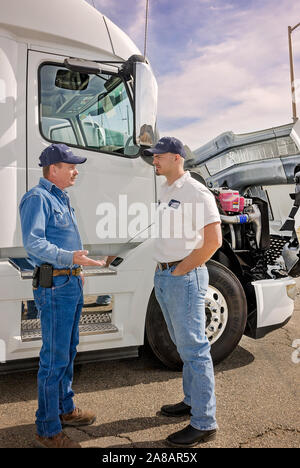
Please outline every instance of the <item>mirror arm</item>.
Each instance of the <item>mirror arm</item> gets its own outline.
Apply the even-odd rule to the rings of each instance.
[[[64,60],[64,66],[68,69],[72,71],[83,73],[94,74],[98,74],[105,73],[105,71],[101,69],[101,64],[114,65],[122,65],[118,70],[127,81],[133,76],[134,72],[134,63],[139,62],[149,63],[142,55],[132,55],[126,62],[116,61],[90,61],[83,59],[70,57]]]
[[[101,73],[101,69],[98,63],[82,59],[72,58],[68,58],[64,60],[64,66],[68,69],[74,72],[84,73],[91,74],[97,74]]]
[[[120,71],[125,80],[128,81],[134,76],[134,66],[136,62],[140,62],[147,63],[149,62],[141,55],[133,55],[125,62],[124,62],[122,66]]]

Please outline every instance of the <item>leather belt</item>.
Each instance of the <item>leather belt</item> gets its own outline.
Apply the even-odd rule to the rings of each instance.
[[[81,266],[77,268],[71,269],[54,269],[53,272],[53,276],[61,276],[65,275],[70,276],[68,275],[79,276],[82,272]]]
[[[181,262],[183,261],[181,260],[179,260],[177,261],[165,263],[160,263],[158,262],[157,264],[159,269],[162,270],[162,271],[167,269],[175,265],[177,265]],[[204,263],[199,267],[204,267],[205,265],[205,263]]]
[[[175,261],[166,263],[159,263],[158,261],[158,268],[163,271],[164,270],[165,270],[175,265],[177,265],[183,260],[177,260],[179,261]]]

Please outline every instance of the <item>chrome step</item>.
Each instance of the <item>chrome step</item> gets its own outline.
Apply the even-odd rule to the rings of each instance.
[[[111,323],[111,316],[109,313],[105,313],[94,313],[83,314],[80,320],[79,329],[80,335],[90,335],[111,333],[115,333],[119,331],[115,325]],[[41,339],[41,327],[39,319],[30,319],[28,320],[22,320],[21,331],[21,337],[22,341],[32,341]]]
[[[22,279],[32,279],[33,269],[32,265],[28,262],[26,258],[9,258],[8,260],[12,266],[18,270]],[[99,276],[116,275],[117,271],[111,267],[83,266],[83,273],[85,277],[92,276]],[[104,257],[92,257],[96,260],[100,260]]]

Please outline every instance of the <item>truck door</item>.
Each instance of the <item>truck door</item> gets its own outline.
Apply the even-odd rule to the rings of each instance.
[[[27,173],[28,189],[37,184],[42,174],[38,165],[40,152],[51,143],[62,142],[72,147],[74,154],[87,157],[87,162],[78,168],[79,174],[76,184],[69,192],[78,222],[83,244],[89,248],[91,254],[114,255],[134,233],[132,228],[129,233],[130,220],[125,220],[129,210],[136,217],[138,204],[142,204],[144,214],[150,213],[150,206],[154,199],[154,176],[153,167],[145,163],[138,155],[138,148],[133,145],[133,130],[134,120],[130,85],[119,76],[108,71],[100,76],[71,72],[64,67],[63,62],[67,57],[40,52],[30,51],[28,61],[28,82],[27,127],[28,150]],[[148,218],[141,223],[136,223],[136,232],[146,227]],[[115,217],[115,226],[106,224],[110,215],[110,223]],[[135,209],[131,210],[134,202]]]

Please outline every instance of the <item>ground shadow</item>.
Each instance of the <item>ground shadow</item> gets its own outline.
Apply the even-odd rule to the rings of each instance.
[[[77,394],[137,385],[142,383],[145,384],[156,382],[162,382],[174,379],[181,378],[181,370],[173,371],[163,366],[150,351],[143,347],[139,358],[135,358],[113,361],[108,361],[86,364],[82,364],[75,366],[74,377],[74,389]],[[10,403],[21,401],[30,401],[37,398],[37,393],[36,370],[27,372],[21,372],[5,375],[0,375],[0,405]],[[249,365],[254,360],[254,356],[240,345],[233,352],[226,360],[215,366],[215,373],[224,372]]]
[[[183,418],[169,418],[158,413],[152,417],[140,417],[136,418],[119,420],[107,423],[77,428],[64,428],[64,430],[70,438],[80,443],[88,441],[92,442],[97,439],[97,444],[101,443],[101,438],[114,437],[119,439],[120,443],[110,446],[112,447],[162,447],[166,447],[164,439],[160,441],[145,441],[138,443],[133,442],[125,435],[128,434],[168,425],[172,425],[177,422],[183,422],[189,417]],[[24,447],[31,448],[35,448],[35,437],[36,429],[34,424],[26,424],[0,429],[0,448],[20,448]]]

